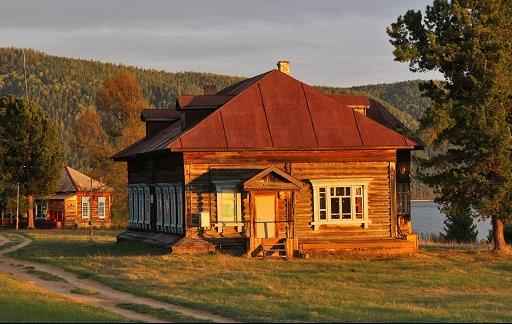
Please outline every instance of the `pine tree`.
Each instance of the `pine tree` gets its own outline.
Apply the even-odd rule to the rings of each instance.
[[[512,76],[512,2],[508,0],[434,0],[433,5],[426,8],[425,12],[410,10],[387,29],[393,47],[396,61],[408,62],[411,72],[438,71],[443,74],[444,80],[427,82],[421,86],[423,93],[433,101],[421,122],[427,143],[437,147],[444,145],[445,149],[428,161],[422,161],[421,179],[437,189],[437,200],[443,207],[462,201],[482,218],[492,218],[494,233],[494,251],[505,253],[509,251],[503,236],[503,223],[512,222],[512,86],[510,82]]]
[[[28,198],[28,228],[34,228],[33,200],[35,194],[45,194],[53,191],[57,184],[63,163],[62,145],[55,127],[53,123],[44,112],[41,107],[27,100],[18,98],[12,95],[0,98],[0,150],[2,154],[0,161],[2,176],[2,181],[12,184],[18,182],[20,186],[20,191]]]
[[[477,239],[478,233],[477,228],[473,221],[474,218],[469,207],[465,204],[457,204],[455,205],[445,206],[442,211],[447,216],[444,222],[445,226],[444,230],[445,234],[441,234],[443,239],[448,242],[467,243],[475,243]]]

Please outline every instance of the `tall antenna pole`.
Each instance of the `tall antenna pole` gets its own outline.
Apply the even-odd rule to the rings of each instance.
[[[25,96],[28,102],[29,99],[28,90],[27,72],[26,65],[26,59],[25,52],[24,48],[22,48],[23,60],[24,75],[25,87]]]
[[[19,190],[20,192],[19,185],[19,181],[17,184],[17,201],[16,218],[16,230],[20,229],[19,228]]]

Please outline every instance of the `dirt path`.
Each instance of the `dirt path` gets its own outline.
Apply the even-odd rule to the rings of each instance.
[[[10,241],[3,236],[0,236],[0,247],[4,245]]]
[[[90,279],[80,279],[74,274],[52,266],[29,261],[13,259],[6,256],[6,254],[22,248],[28,245],[32,242],[30,239],[18,234],[11,234],[17,236],[24,241],[14,246],[0,250],[0,271],[9,273],[19,278],[23,278],[27,281],[70,299],[79,302],[104,308],[112,312],[134,320],[157,323],[165,323],[160,319],[152,316],[140,314],[136,312],[117,307],[116,305],[123,303],[143,304],[154,308],[158,308],[180,313],[187,316],[209,321],[225,323],[235,323],[233,320],[209,313],[138,296],[128,293],[116,290],[98,282]],[[45,281],[34,275],[28,273],[21,267],[32,267],[36,270],[49,273],[65,279],[65,281]],[[93,296],[79,295],[70,292],[77,288],[88,290],[92,290],[99,293]],[[3,238],[0,233],[0,240]]]

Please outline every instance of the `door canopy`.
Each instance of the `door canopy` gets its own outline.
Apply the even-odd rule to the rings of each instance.
[[[301,181],[295,178],[288,174],[283,171],[272,166],[265,169],[254,176],[247,180],[243,184],[243,189],[246,191],[254,191],[277,190],[289,191],[290,190],[299,190],[303,187]]]

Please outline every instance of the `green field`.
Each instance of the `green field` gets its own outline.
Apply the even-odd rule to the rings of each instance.
[[[11,322],[38,322],[36,323],[67,322],[128,322],[125,318],[112,314],[101,309],[73,302],[50,293],[31,284],[21,282],[16,278],[12,276],[0,273],[0,322],[8,323]]]
[[[128,292],[212,312],[243,321],[280,322],[306,321],[323,322],[339,321],[388,322],[508,322],[512,321],[512,258],[493,255],[484,249],[436,246],[423,248],[416,256],[372,260],[364,259],[311,258],[288,261],[266,261],[221,255],[182,257],[162,254],[161,250],[133,242],[114,243],[113,237],[105,233],[98,242],[90,242],[86,234],[71,232],[59,232],[59,238],[55,239],[46,231],[24,233],[35,240],[31,245],[13,254],[13,257],[49,263]],[[72,239],[63,244],[67,234]]]

